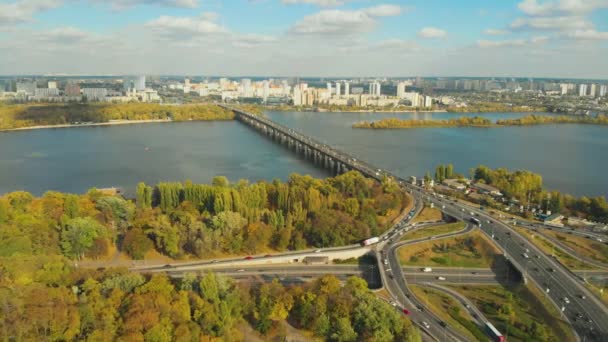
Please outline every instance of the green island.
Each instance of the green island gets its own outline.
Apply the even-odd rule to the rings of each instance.
[[[509,341],[576,341],[569,326],[568,322],[561,318],[558,309],[553,306],[540,290],[535,287],[520,284],[506,286],[496,285],[447,285],[472,301],[475,305]]]
[[[140,182],[134,200],[128,200],[111,191],[93,189],[81,195],[50,191],[39,197],[23,192],[11,192],[0,197],[0,315],[0,336],[4,339],[28,340],[209,341],[241,341],[252,333],[284,339],[287,322],[294,328],[313,337],[328,340],[338,337],[382,336],[382,340],[420,341],[419,333],[405,316],[370,291],[362,278],[350,278],[344,285],[335,277],[328,275],[306,285],[285,287],[276,281],[264,284],[241,283],[213,274],[186,274],[182,279],[172,279],[164,274],[142,274],[128,271],[126,267],[143,258],[149,263],[162,265],[175,259],[192,260],[196,258],[231,256],[315,247],[336,246],[357,242],[384,231],[408,204],[408,197],[391,184],[380,184],[353,171],[339,176],[322,180],[293,174],[288,181],[262,182],[251,184],[243,180],[232,184],[224,177],[216,177],[211,184],[161,183],[153,187]]]
[[[352,124],[352,128],[379,129],[398,129],[413,128],[472,127],[489,128],[513,126],[524,126],[554,124],[579,124],[608,125],[608,116],[603,115],[595,117],[579,116],[560,116],[538,115],[528,115],[521,118],[513,119],[500,119],[494,122],[486,118],[476,116],[474,117],[463,117],[445,120],[419,120],[405,119],[389,118],[376,121],[363,121]]]
[[[112,103],[78,103],[56,104],[4,104],[0,101],[0,130],[20,129],[30,127],[42,127],[64,125],[73,125],[89,123],[111,123],[111,121],[138,121],[161,120],[182,121],[201,120],[205,121],[212,120],[230,120],[234,119],[234,113],[216,105],[210,104],[175,105],[165,105],[145,103],[122,103],[118,104]]]

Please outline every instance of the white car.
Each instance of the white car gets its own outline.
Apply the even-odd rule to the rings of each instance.
[[[422,324],[426,329],[429,329],[430,328],[430,324],[425,321],[423,321]]]
[[[438,276],[437,279],[442,281],[446,280],[446,278],[442,276]]]
[[[566,304],[569,304],[570,302],[568,298],[566,297],[563,298],[563,299]]]
[[[318,249],[313,252],[315,253],[319,253],[323,250],[320,249]]]

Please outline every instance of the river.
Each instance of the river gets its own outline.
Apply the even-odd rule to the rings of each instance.
[[[195,182],[208,183],[215,175],[226,175],[232,182],[243,178],[253,181],[278,178],[285,180],[293,172],[320,177],[328,176],[326,172],[316,168],[238,122],[187,122],[183,123],[155,123],[120,126],[63,128],[0,133],[0,194],[17,190],[25,190],[39,195],[48,190],[81,193],[92,187],[121,187],[131,194],[138,181],[154,184],[160,181],[182,181],[189,179]],[[608,168],[608,127],[584,125],[559,125],[499,128],[434,128],[391,130],[373,130],[351,129],[352,123],[363,120],[375,120],[387,117],[440,119],[470,114],[428,113],[352,113],[268,112],[272,119],[324,141],[358,157],[403,176],[422,175],[427,170],[433,170],[437,163],[454,163],[456,171],[467,174],[470,167],[482,164],[492,167],[524,168],[543,174],[546,187],[578,195],[608,195],[608,179],[605,172]],[[524,114],[493,113],[486,116],[493,119],[520,116]]]

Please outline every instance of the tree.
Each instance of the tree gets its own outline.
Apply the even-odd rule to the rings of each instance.
[[[445,172],[445,178],[448,179],[452,179],[454,175],[453,166],[452,164],[448,164],[446,167]]]
[[[153,248],[153,243],[141,229],[137,228],[133,228],[126,233],[122,245],[122,249],[128,253],[131,257],[137,260],[143,259],[145,255],[149,250]]]
[[[141,182],[137,184],[136,193],[136,201],[138,208],[151,208],[152,204],[152,192],[153,194],[152,188],[148,186],[145,183]]]
[[[88,217],[86,218],[78,218],[72,219],[67,222],[65,227],[61,232],[61,245],[63,252],[67,257],[81,259],[90,247],[92,247],[95,240],[98,237],[104,232],[104,227],[96,221]]]
[[[218,187],[228,187],[230,183],[226,176],[217,176],[212,179],[212,185]]]

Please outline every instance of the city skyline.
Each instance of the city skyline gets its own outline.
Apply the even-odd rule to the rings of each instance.
[[[0,75],[30,74],[139,74],[190,75],[339,77],[392,76],[533,77],[606,79],[608,75],[606,56],[608,41],[608,0],[510,1],[489,4],[478,0],[456,5],[445,1],[289,0],[225,1],[169,0],[124,0],[102,1],[20,0],[0,4],[0,50],[7,52],[0,54]]]

